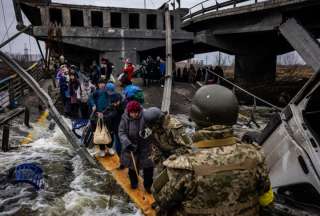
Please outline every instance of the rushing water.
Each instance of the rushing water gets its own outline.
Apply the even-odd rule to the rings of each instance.
[[[48,125],[42,126],[34,124],[32,129],[28,129],[22,125],[21,119],[17,119],[12,122],[12,129],[10,132],[10,145],[17,145],[24,135],[33,130],[34,141],[27,146],[29,147],[24,146],[6,153],[0,151],[0,216],[11,215],[19,215],[17,216],[31,215],[56,216],[61,215],[76,216],[81,215],[85,216],[108,215],[134,215],[138,216],[142,215],[130,201],[121,191],[109,174],[103,171],[90,167],[78,156],[74,152],[62,133],[57,127],[53,131],[47,130]],[[45,189],[38,192],[34,190],[32,186],[25,184],[13,184],[7,176],[10,168],[22,163],[31,163],[39,164],[43,169],[45,174]],[[275,205],[275,209],[266,215],[290,215],[294,216],[303,215],[320,215],[316,211],[306,211],[290,207],[288,207],[285,203],[276,201]],[[234,127],[235,131],[235,135],[240,137],[245,131],[251,130],[255,131],[260,130],[254,126],[251,129],[246,126],[247,119],[239,119],[239,123]],[[194,125],[188,121],[188,116],[184,115],[176,116],[189,128],[187,132],[191,134],[194,130]],[[260,131],[265,126],[266,120],[263,116],[270,111],[266,111],[257,113],[257,122],[261,126]]]
[[[57,127],[52,131],[34,124],[35,136],[39,138],[26,147],[20,147],[19,149],[5,153],[0,152],[0,215],[53,215],[66,215],[70,216],[77,215],[141,215],[140,211],[136,209],[126,196],[122,195],[118,186],[116,186],[109,174],[103,171],[90,167],[75,154],[62,133]],[[21,163],[31,163],[39,164],[43,169],[45,174],[45,189],[38,192],[34,190],[32,186],[25,184],[13,184],[7,177],[9,169]],[[17,122],[13,124],[13,129],[22,130],[27,130]],[[17,141],[20,137],[12,131],[11,138],[13,143]]]

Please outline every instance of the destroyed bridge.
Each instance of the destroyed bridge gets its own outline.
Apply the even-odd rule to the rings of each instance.
[[[275,80],[276,64],[276,56],[282,54],[296,50],[305,61],[317,72],[320,68],[320,63],[317,59],[320,54],[319,45],[315,38],[319,37],[320,29],[319,18],[320,0],[256,0],[252,1],[244,0],[232,0],[224,1],[206,0],[189,9],[180,8],[171,11],[172,36],[173,44],[173,59],[177,61],[192,58],[195,54],[216,51],[222,51],[229,54],[235,55],[235,77],[238,82],[243,81],[247,82],[271,81]],[[163,11],[158,9],[143,9],[104,7],[52,3],[50,0],[13,0],[17,19],[19,26],[23,26],[22,11],[31,22],[33,27],[32,35],[37,39],[47,42],[52,48],[60,50],[71,61],[80,65],[91,64],[92,60],[98,60],[105,56],[119,68],[124,58],[130,58],[134,63],[138,63],[150,55],[154,57],[158,56],[165,57],[165,36]]]

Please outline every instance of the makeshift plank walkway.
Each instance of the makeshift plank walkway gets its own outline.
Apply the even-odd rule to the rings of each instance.
[[[147,193],[144,189],[142,184],[143,180],[140,176],[139,181],[140,183],[138,188],[133,190],[130,185],[130,181],[128,175],[128,170],[126,169],[122,169],[124,170],[117,169],[120,165],[120,161],[118,156],[117,155],[111,156],[107,156],[103,158],[97,157],[96,158],[105,169],[105,170],[109,171],[117,182],[129,196],[136,205],[137,207],[141,209],[144,214],[148,216],[155,216],[156,214],[154,210],[153,210],[151,206],[154,201],[155,201],[152,195]]]

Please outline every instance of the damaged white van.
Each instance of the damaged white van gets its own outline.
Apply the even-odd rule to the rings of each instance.
[[[270,177],[274,190],[279,196],[301,206],[310,207],[316,209],[320,207],[320,73],[316,73],[306,84],[281,113],[275,115],[257,138],[257,142],[261,145],[266,157],[266,161],[270,171]]]

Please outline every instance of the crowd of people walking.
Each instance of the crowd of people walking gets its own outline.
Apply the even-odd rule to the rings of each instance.
[[[187,135],[184,126],[179,120],[155,107],[143,109],[144,96],[141,88],[132,84],[131,80],[134,74],[134,67],[131,62],[127,61],[118,79],[122,85],[117,86],[112,80],[112,73],[108,68],[108,60],[103,74],[97,65],[93,63],[90,79],[83,79],[77,68],[64,64],[58,67],[56,76],[59,83],[61,98],[65,108],[65,114],[73,119],[82,118],[88,119],[87,133],[93,134],[87,142],[92,142],[100,147],[97,157],[111,157],[117,154],[120,158],[120,165],[118,169],[128,168],[127,172],[132,190],[138,189],[140,169],[143,171],[143,185],[146,192],[154,196],[155,202],[152,206],[159,215],[225,215],[259,215],[260,208],[269,207],[273,200],[273,194],[263,156],[258,147],[238,142],[233,135],[232,127],[237,121],[239,109],[236,97],[230,90],[220,85],[206,85],[197,91],[192,101],[190,118],[198,126],[192,138]],[[207,83],[212,82],[217,83],[214,77],[206,77]],[[216,67],[214,72],[223,76],[223,71]],[[198,79],[199,73],[195,73],[194,80]],[[164,72],[160,73],[158,77],[164,76]],[[154,180],[155,172],[158,177]],[[118,90],[122,87],[122,93]]]
[[[173,82],[179,82],[196,83],[197,81],[204,82],[207,84],[212,84],[219,83],[222,81],[218,77],[211,73],[207,73],[207,71],[211,71],[217,74],[222,77],[224,77],[224,72],[221,66],[217,66],[213,67],[214,66],[200,67],[196,68],[192,63],[190,66],[185,65],[184,67],[172,67],[173,75]],[[158,56],[155,60],[149,55],[145,60],[143,60],[140,68],[137,72],[143,80],[145,87],[149,87],[152,83],[159,83],[164,88],[164,83],[166,71],[166,66],[165,62]]]
[[[93,135],[89,142],[94,142],[94,133],[98,127],[105,127],[112,140],[108,143],[93,143],[98,145],[100,150],[97,155],[100,157],[113,156],[116,152],[121,159],[120,169],[127,167],[129,168],[128,174],[133,188],[137,188],[138,176],[133,166],[131,154],[138,163],[138,167],[144,170],[145,187],[147,191],[151,193],[151,187],[153,180],[153,163],[150,159],[151,149],[150,140],[146,139],[145,134],[142,135],[145,125],[144,119],[142,115],[143,111],[144,96],[141,88],[132,84],[131,80],[134,72],[134,65],[127,59],[119,79],[120,85],[118,89],[112,78],[112,70],[111,63],[106,59],[102,59],[101,67],[94,62],[91,67],[90,78],[83,77],[76,67],[68,65],[64,61],[56,70],[56,77],[60,90],[61,99],[64,106],[64,113],[74,121],[81,119],[86,119],[90,122],[89,129],[84,131]],[[119,91],[120,86],[123,87],[123,92]]]

